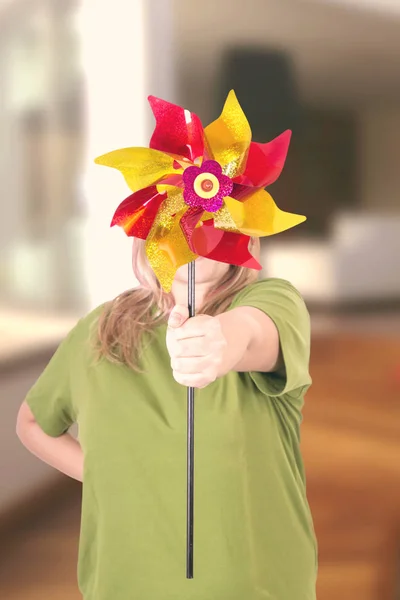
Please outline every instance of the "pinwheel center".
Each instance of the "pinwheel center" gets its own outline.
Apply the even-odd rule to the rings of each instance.
[[[220,184],[218,178],[214,174],[207,172],[198,175],[195,180],[193,185],[195,193],[201,198],[205,199],[209,199],[214,197],[218,192],[220,188]]]
[[[213,187],[213,182],[209,179],[204,179],[201,184],[201,188],[204,192],[208,192],[212,190],[214,186]]]

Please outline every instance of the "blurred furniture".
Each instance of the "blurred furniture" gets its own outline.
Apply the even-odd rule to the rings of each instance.
[[[76,253],[69,231],[72,222],[79,214],[77,182],[82,169],[83,132],[82,110],[83,104],[82,70],[79,55],[79,34],[75,17],[79,4],[74,0],[14,0],[0,16],[0,79],[2,86],[0,109],[0,193],[4,200],[0,207],[0,237],[3,249],[0,262],[0,297],[4,304],[63,310],[82,307],[82,298],[75,291],[81,284],[79,270],[75,269],[71,259]]]
[[[398,259],[400,255],[400,212],[391,214],[365,213],[346,213],[337,213],[332,223],[330,237],[325,240],[289,240],[285,238],[270,238],[262,245],[262,261],[267,275],[282,277],[289,280],[298,288],[309,303],[334,305],[396,303],[400,310],[400,281]]]
[[[314,383],[307,397],[302,430],[302,449],[306,466],[308,494],[319,544],[318,600],[398,600],[400,541],[400,331],[386,335],[348,332],[338,329],[315,335],[312,348],[312,374]]]
[[[230,89],[234,89],[251,126],[253,140],[265,143],[289,128],[293,134],[283,176],[268,189],[277,199],[280,207],[291,212],[301,212],[309,217],[299,230],[290,231],[286,235],[289,239],[310,235],[322,235],[327,233],[332,217],[341,209],[353,208],[360,204],[358,158],[360,125],[354,109],[333,106],[317,107],[305,103],[299,91],[298,67],[293,54],[286,50],[257,46],[243,45],[225,49],[217,76],[215,98],[218,112]]]
[[[225,50],[223,55],[216,88],[216,114],[219,113],[229,91],[233,88],[251,125],[253,137],[256,141],[265,142],[280,134],[284,130],[289,129],[297,131],[301,120],[301,107],[295,70],[292,57],[288,52],[277,49],[270,49],[263,46],[236,46]]]

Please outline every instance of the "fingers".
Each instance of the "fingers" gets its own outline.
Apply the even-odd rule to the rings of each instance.
[[[210,370],[202,373],[190,374],[181,374],[183,373],[173,371],[173,376],[176,381],[180,384],[187,387],[191,387],[199,389],[204,388],[217,379],[217,373]]]
[[[169,317],[168,323],[168,327],[175,329],[181,327],[189,318],[189,312],[188,307],[181,305],[176,305],[172,310]]]
[[[178,339],[174,336],[170,336],[167,341],[168,348],[171,358],[200,358],[208,356],[219,356],[223,351],[226,345],[226,342],[224,338],[216,338],[208,333],[202,335],[197,337],[186,337],[183,339]]]
[[[175,357],[171,358],[171,366],[173,371],[180,374],[185,375],[192,375],[201,373],[209,369],[214,366],[217,362],[213,355],[206,355],[208,356],[196,357]]]
[[[212,353],[201,357],[181,357],[171,356],[171,365],[174,379],[182,385],[197,388],[203,388],[213,382],[217,379],[220,366],[222,363],[222,355],[220,351],[223,347],[223,343],[214,346]]]
[[[179,341],[193,338],[206,337],[211,339],[217,336],[221,331],[221,325],[219,320],[210,318],[206,316],[199,316],[187,320],[184,324],[184,326],[174,330],[174,338]]]
[[[178,358],[203,357],[210,353],[210,349],[209,344],[206,339],[204,335],[200,337],[188,338],[183,339],[185,340],[175,340],[171,346],[171,356]]]
[[[226,349],[226,340],[222,333],[222,329],[219,319],[204,314],[189,319],[187,307],[176,306],[171,313],[169,320],[166,341],[171,360],[171,365],[174,379],[180,384],[188,387],[203,388],[217,379]]]

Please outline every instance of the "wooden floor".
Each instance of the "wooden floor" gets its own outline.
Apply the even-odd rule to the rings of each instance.
[[[76,570],[80,515],[81,485],[71,481],[71,485],[67,487],[68,493],[64,501],[59,500],[52,510],[47,509],[35,519],[21,525],[19,529],[2,537],[0,551],[0,598],[6,600],[82,600],[76,581]]]
[[[368,337],[343,334],[320,336],[313,342],[312,371],[314,384],[307,398],[302,434],[302,444],[307,473],[308,497],[312,508],[319,545],[319,566],[318,600],[400,600],[400,377],[400,341],[394,337]],[[0,598],[7,600],[80,600],[76,582],[76,568],[80,505],[80,486],[74,482],[66,501],[12,535],[7,543],[2,542],[0,552]]]
[[[342,334],[338,336],[326,336],[314,340],[311,373],[315,382],[307,398],[302,431],[302,450],[306,466],[308,495],[319,543],[319,561],[318,600],[399,600],[400,592],[400,337],[388,337]]]

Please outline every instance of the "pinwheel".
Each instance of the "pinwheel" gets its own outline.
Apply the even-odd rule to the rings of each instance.
[[[144,239],[147,258],[163,290],[170,293],[176,270],[184,264],[189,264],[188,299],[190,316],[194,316],[195,261],[199,256],[234,265],[260,270],[261,266],[248,249],[250,238],[268,236],[282,232],[303,222],[305,217],[280,210],[265,188],[275,182],[280,175],[285,163],[291,136],[289,129],[266,144],[253,142],[250,126],[234,92],[230,91],[220,116],[204,129],[198,116],[178,106],[153,96],[148,98],[157,123],[148,148],[133,147],[115,150],[96,158],[95,163],[115,168],[122,173],[132,193],[118,207],[110,224],[120,226],[128,236]],[[193,578],[193,508],[194,474],[194,388],[188,388],[188,415],[187,578]]]
[[[301,223],[306,217],[281,211],[264,188],[275,182],[283,169],[292,133],[288,130],[267,144],[252,143],[250,127],[233,91],[228,96],[220,117],[204,129],[198,116],[180,107],[150,95],[149,101],[156,120],[156,126],[148,148],[126,148],[113,151],[97,158],[95,163],[119,169],[133,193],[118,206],[111,224],[121,226],[127,235],[146,240],[146,253],[150,264],[164,290],[169,293],[177,269],[201,256],[218,261],[260,270],[261,266],[248,250],[249,238],[267,236],[279,233]]]

